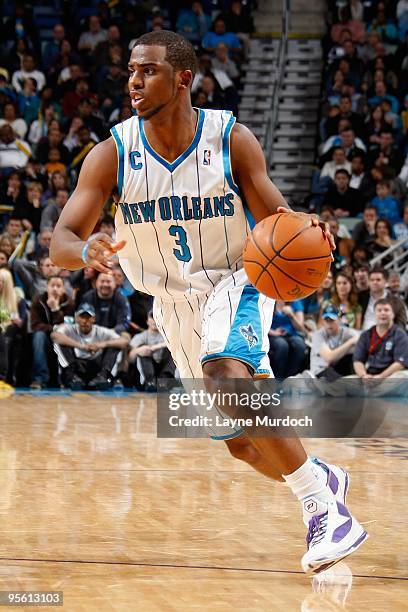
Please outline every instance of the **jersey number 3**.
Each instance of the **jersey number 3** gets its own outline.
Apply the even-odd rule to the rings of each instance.
[[[185,230],[181,226],[172,225],[169,229],[169,234],[174,237],[176,237],[175,244],[181,248],[172,250],[176,258],[180,261],[186,262],[191,260],[191,252],[187,244],[187,236]]]

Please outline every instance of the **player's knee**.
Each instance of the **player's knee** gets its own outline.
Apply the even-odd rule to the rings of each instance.
[[[230,378],[246,378],[250,376],[248,368],[244,363],[237,360],[229,359],[219,359],[207,362],[203,366],[203,370],[204,378],[207,379],[220,380]]]
[[[235,458],[250,464],[255,464],[259,456],[258,452],[249,440],[241,438],[234,438],[236,439],[227,440],[226,443],[231,454]]]

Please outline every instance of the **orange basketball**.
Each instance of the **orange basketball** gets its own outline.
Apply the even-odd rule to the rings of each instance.
[[[275,299],[290,301],[303,298],[313,293],[326,277],[332,261],[330,245],[324,235],[321,227],[311,226],[307,217],[291,212],[271,215],[257,224],[249,236],[243,253],[244,267],[250,282],[262,293]]]

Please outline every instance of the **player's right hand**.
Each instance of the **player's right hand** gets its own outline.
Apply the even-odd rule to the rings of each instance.
[[[89,245],[86,254],[86,265],[104,273],[112,274],[111,268],[113,264],[112,257],[125,246],[126,242],[124,240],[117,242],[113,241],[109,235],[104,233],[97,233],[88,239],[87,244]]]

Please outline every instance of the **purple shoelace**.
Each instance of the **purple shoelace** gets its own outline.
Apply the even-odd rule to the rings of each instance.
[[[306,538],[308,549],[313,546],[320,542],[324,536],[326,532],[327,525],[328,513],[324,513],[324,514],[313,516],[309,522],[309,526],[308,531]]]

